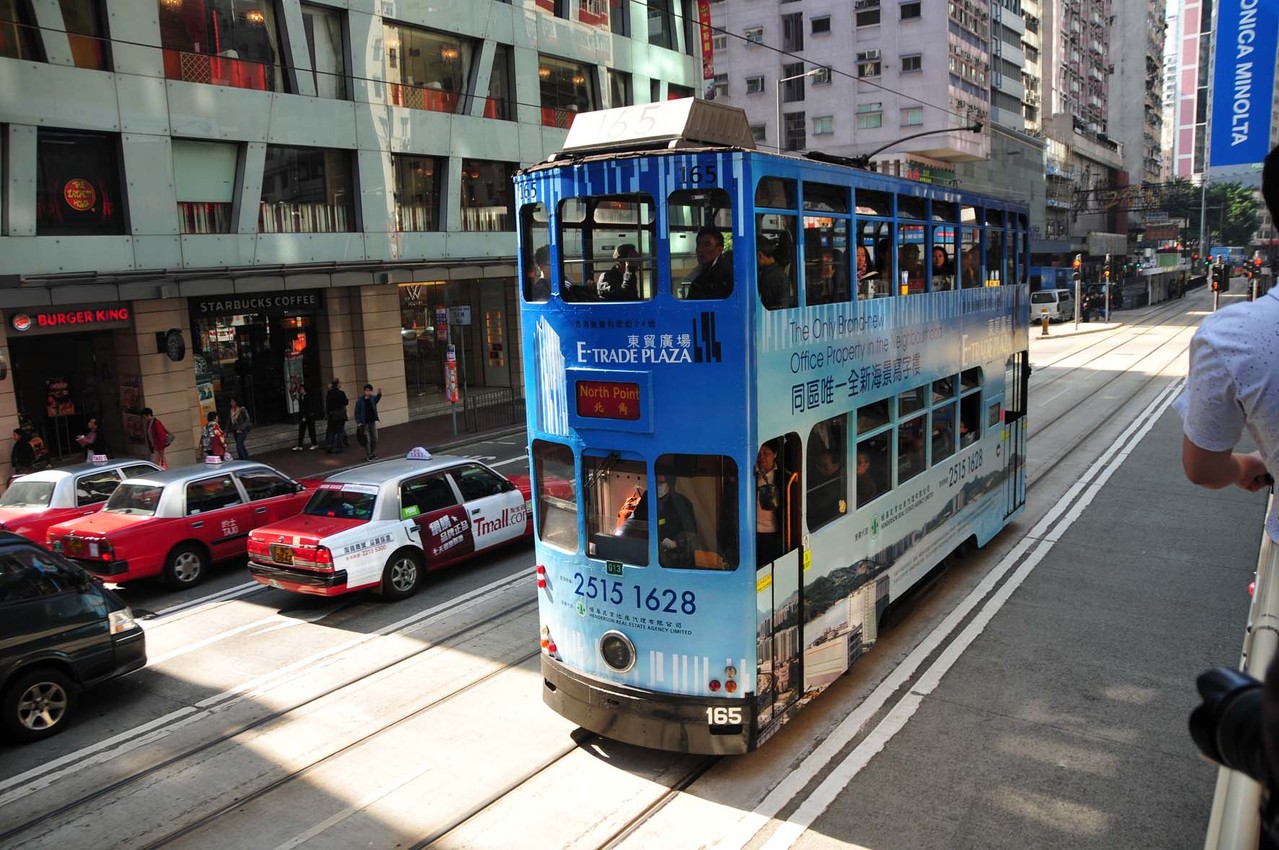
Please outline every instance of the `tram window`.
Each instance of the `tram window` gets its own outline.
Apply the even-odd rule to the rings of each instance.
[[[956,221],[956,205],[950,202],[938,201],[933,201],[932,206],[932,220],[952,223]]]
[[[931,285],[932,291],[942,291],[954,289],[955,259],[954,227],[936,227],[933,234],[931,269],[932,281]]]
[[[571,448],[559,444],[535,440],[532,446],[534,465],[537,530],[542,541],[565,551],[574,552],[578,551],[577,502],[573,454]]]
[[[981,428],[981,400],[979,392],[962,398],[960,404],[960,448],[966,446],[977,440],[980,436]]]
[[[799,546],[800,536],[799,521],[803,483],[801,479],[801,449],[798,434],[790,433],[782,437],[764,442],[758,450],[753,474],[755,498],[754,512],[756,533],[755,538],[757,566],[769,564]]]
[[[655,262],[655,208],[650,198],[639,193],[564,200],[560,207],[560,237],[562,274],[560,292],[565,301],[626,301],[649,300],[653,297]]]
[[[962,228],[960,232],[960,274],[961,287],[965,289],[978,287],[982,285],[981,274],[981,256],[979,231],[973,228]]]
[[[891,434],[886,433],[858,441],[856,456],[856,492],[857,506],[860,508],[889,490],[888,474],[891,438]]]
[[[857,225],[857,283],[859,299],[893,296],[896,289],[894,282],[894,228],[891,222],[882,221],[858,220]]]
[[[664,567],[727,570],[735,569],[739,561],[738,466],[730,457],[668,454],[659,457],[654,465],[658,491],[656,514],[659,563]]]
[[[649,485],[646,466],[642,461],[622,460],[614,453],[605,456],[582,456],[583,491],[585,502],[588,556],[602,560],[619,561],[630,565],[645,566],[649,563],[649,533],[652,510],[646,497]]]
[[[934,465],[953,455],[956,449],[956,404],[952,402],[934,408],[931,412],[930,417],[931,449],[931,460]]]
[[[549,253],[549,212],[542,203],[526,204],[521,208],[522,236],[522,257],[524,272],[524,296],[526,301],[535,302],[545,302],[549,300],[551,292],[551,279]]]
[[[783,209],[791,209],[796,207],[796,184],[795,180],[772,177],[765,177],[760,180],[755,193],[755,206]]]
[[[925,228],[917,225],[900,224],[898,230],[899,235],[898,266],[900,281],[900,295],[917,294],[925,291],[925,272],[923,254],[925,238]]]
[[[974,225],[978,223],[978,219],[979,211],[974,207],[966,205],[961,205],[960,210],[960,223],[967,225]]]
[[[897,413],[898,417],[903,417],[920,410],[924,408],[925,404],[925,399],[924,394],[927,388],[919,387],[902,392],[898,397],[898,408]]]
[[[857,189],[854,194],[857,215],[889,218],[893,217],[892,196],[888,193],[875,190],[863,189]]]
[[[848,246],[848,220],[825,217],[806,216],[804,220],[805,300],[807,305],[846,302],[850,298]]]
[[[995,229],[988,229],[986,233],[986,269],[985,282],[987,286],[995,286],[1002,285],[1004,281],[1003,232]]]
[[[701,300],[726,298],[732,291],[731,201],[727,193],[721,189],[705,190],[680,190],[672,193],[668,200],[668,231],[673,295],[679,299]]]
[[[847,188],[825,184],[805,182],[803,186],[803,207],[805,211],[840,213],[847,213],[849,209],[848,194]]]
[[[1002,407],[1001,402],[992,402],[988,407],[987,427],[995,427],[1000,424],[1002,417]]]
[[[926,202],[924,198],[902,195],[898,195],[897,199],[898,207],[898,218],[905,218],[922,220],[926,219]]]
[[[860,407],[857,412],[858,420],[858,435],[868,433],[887,424],[890,419],[888,398]]]
[[[811,531],[826,525],[847,512],[847,473],[846,454],[847,414],[842,414],[815,425],[810,433],[807,446],[808,456],[807,470],[808,474],[808,526]]]
[[[950,376],[932,382],[932,402],[935,404],[954,399],[955,393],[955,376]]]
[[[981,370],[977,367],[965,370],[960,373],[960,386],[961,392],[966,393],[978,389],[980,385]]]
[[[756,215],[757,280],[759,296],[765,308],[771,310],[791,308],[798,305],[795,262],[795,217],[771,213]]]
[[[1003,210],[987,209],[986,223],[992,226],[1003,227],[1005,220],[1005,216]]]
[[[925,451],[924,437],[925,415],[920,415],[899,423],[897,427],[897,483],[905,482],[924,471]]]

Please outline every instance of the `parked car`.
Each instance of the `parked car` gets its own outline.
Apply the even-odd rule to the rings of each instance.
[[[75,564],[17,534],[0,531],[0,727],[8,738],[32,742],[62,731],[74,715],[82,689],[146,666],[145,635],[122,600]]]
[[[12,531],[43,546],[49,526],[97,512],[122,481],[131,477],[158,471],[159,467],[149,461],[125,458],[44,470],[20,476],[11,483],[0,499],[0,530]]]
[[[168,585],[179,588],[192,586],[204,578],[212,564],[245,555],[248,535],[252,530],[296,514],[309,498],[308,487],[265,464],[246,461],[190,466],[132,478],[120,484],[99,513],[52,526],[47,533],[48,546],[67,555],[95,574],[119,583],[161,574]]]
[[[419,447],[403,458],[365,465],[333,475],[317,487],[300,515],[256,529],[249,534],[249,572],[262,584],[301,593],[330,596],[374,588],[392,600],[406,597],[417,591],[424,572],[457,563],[532,534],[528,477],[510,480],[480,462],[460,457],[434,457]]]
[[[1031,294],[1031,320],[1035,322],[1041,321],[1046,314],[1051,322],[1059,322],[1074,319],[1075,301],[1070,289],[1060,288],[1034,291]]]

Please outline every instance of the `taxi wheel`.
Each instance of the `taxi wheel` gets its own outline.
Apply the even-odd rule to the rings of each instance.
[[[73,713],[79,692],[73,681],[63,673],[53,668],[38,668],[18,675],[8,686],[0,699],[0,724],[11,739],[28,742],[40,740],[62,731]]]
[[[166,561],[164,572],[164,580],[168,586],[179,589],[193,586],[202,580],[207,572],[208,560],[202,549],[194,544],[183,544],[171,551]]]
[[[404,549],[393,554],[384,569],[381,582],[381,594],[388,599],[395,600],[406,598],[414,594],[420,585],[425,566],[420,555],[408,549]]]

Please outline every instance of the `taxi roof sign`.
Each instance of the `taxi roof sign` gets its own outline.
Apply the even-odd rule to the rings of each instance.
[[[431,460],[432,456],[428,450],[419,446],[409,451],[406,457],[410,460]]]
[[[725,146],[754,150],[756,146],[745,111],[740,108],[693,98],[680,99],[596,111],[575,115],[561,154],[584,153],[659,147],[674,148]]]

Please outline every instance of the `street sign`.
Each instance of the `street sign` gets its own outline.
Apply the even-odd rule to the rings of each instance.
[[[469,326],[472,324],[471,317],[471,307],[469,306],[452,306],[448,308],[448,319],[451,324],[461,326]]]

